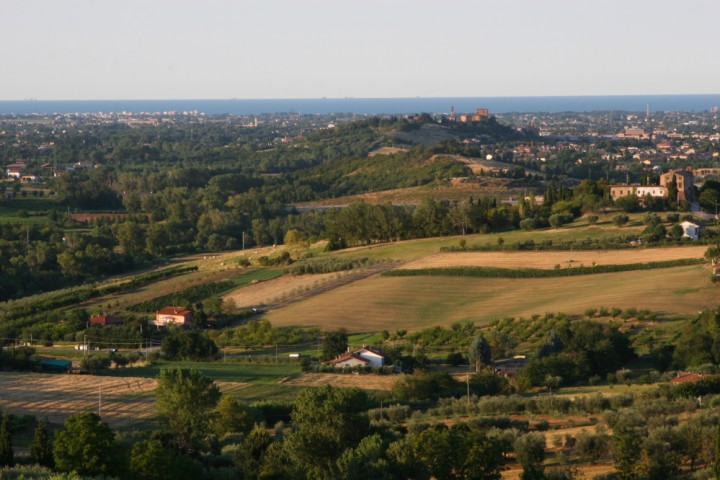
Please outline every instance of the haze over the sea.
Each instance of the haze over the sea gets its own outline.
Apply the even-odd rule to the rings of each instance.
[[[647,108],[651,111],[706,111],[720,104],[720,94],[699,95],[632,95],[610,96],[544,96],[522,97],[455,97],[433,98],[359,98],[295,99],[221,99],[147,100],[48,100],[0,101],[0,114],[102,113],[149,113],[173,111],[178,112],[196,112],[208,114],[252,115],[289,112],[303,114],[351,113],[365,115],[383,114],[438,113],[448,113],[453,105],[456,112],[469,112],[479,108],[488,108],[491,113],[532,112],[566,112],[613,111],[644,112]]]

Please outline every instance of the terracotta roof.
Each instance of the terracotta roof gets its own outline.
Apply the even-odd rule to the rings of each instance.
[[[677,376],[677,377],[671,380],[671,383],[676,384],[696,381],[704,377],[704,374],[690,373],[684,373]]]
[[[192,313],[191,310],[184,307],[170,306],[161,309],[157,311],[157,314],[164,315],[186,315]]]
[[[121,318],[103,313],[103,314],[94,315],[90,317],[90,323],[95,324],[103,325],[114,324],[122,324],[123,322]]]

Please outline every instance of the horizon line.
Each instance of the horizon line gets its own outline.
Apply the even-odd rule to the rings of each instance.
[[[311,100],[315,101],[328,100],[415,100],[422,99],[433,100],[473,98],[495,99],[520,98],[553,98],[608,97],[653,97],[676,96],[718,96],[720,92],[716,93],[654,93],[632,94],[580,94],[558,95],[501,95],[481,96],[477,95],[471,96],[418,96],[396,97],[358,97],[354,96],[334,97],[276,97],[254,98],[226,97],[218,97],[192,98],[188,97],[164,98],[41,98],[31,97],[19,99],[0,99],[0,102],[55,102],[78,101],[83,102],[134,101],[298,101]]]

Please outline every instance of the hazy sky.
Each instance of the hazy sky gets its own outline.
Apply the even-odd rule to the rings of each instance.
[[[154,99],[368,97],[412,97],[720,93],[720,0],[165,0],[0,0],[0,99]]]

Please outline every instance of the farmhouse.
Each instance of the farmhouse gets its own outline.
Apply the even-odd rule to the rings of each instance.
[[[524,355],[519,355],[514,357],[505,359],[500,359],[494,362],[495,374],[502,376],[512,378],[525,366],[527,359]]]
[[[362,348],[350,351],[328,362],[336,368],[342,368],[346,366],[354,367],[355,366],[367,366],[372,367],[384,365],[385,357],[381,351],[371,347],[363,345]]]
[[[21,178],[24,170],[26,166],[24,162],[20,162],[12,164],[6,166],[6,175],[17,180]]]
[[[102,326],[109,325],[122,325],[123,321],[121,318],[114,316],[109,315],[105,313],[100,314],[91,316],[89,320],[91,324],[96,325]]]
[[[679,223],[683,230],[683,238],[689,238],[693,240],[698,240],[700,231],[700,226],[694,223],[687,221]]]
[[[149,324],[157,326],[167,326],[172,324],[177,325],[186,325],[190,323],[193,317],[193,312],[185,307],[173,306],[168,306],[156,312],[156,316],[154,320],[150,320]]]
[[[648,195],[652,197],[667,198],[668,194],[668,189],[663,186],[651,186],[629,185],[616,185],[610,187],[611,198],[614,200],[621,197],[629,195],[635,195],[641,199],[645,198]]]

